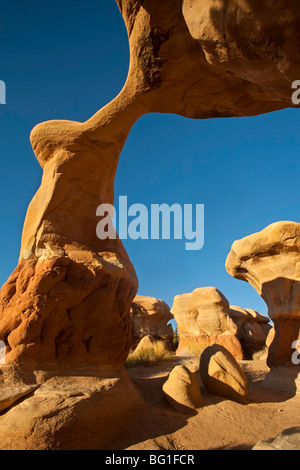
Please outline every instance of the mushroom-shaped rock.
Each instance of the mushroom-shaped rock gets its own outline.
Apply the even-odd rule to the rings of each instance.
[[[234,358],[225,348],[219,345],[214,345],[207,348],[202,354],[200,360],[200,374],[203,382],[207,388],[211,393],[225,397],[231,400],[243,403],[246,401],[248,392],[248,381],[243,371],[236,360]]]
[[[300,338],[300,224],[292,222],[277,222],[269,226],[260,232],[253,234],[235,242],[234,243],[226,261],[226,269],[231,276],[249,282],[264,299],[268,307],[268,314],[274,323],[275,337],[269,349],[268,360],[268,366],[281,366],[291,361],[292,344]]]
[[[236,358],[243,359],[243,353],[241,345],[237,337],[237,327],[232,319],[230,315],[229,302],[221,292],[214,287],[203,287],[195,290],[191,293],[176,296],[171,311],[177,323],[180,341],[177,354],[183,354],[194,348],[204,349],[213,344],[220,344],[227,348]]]
[[[184,413],[189,412],[202,406],[202,397],[199,385],[196,376],[186,367],[182,365],[178,365],[172,370],[163,386],[164,395],[172,407],[178,411]]]
[[[138,295],[134,299],[130,309],[132,324],[132,333],[133,345],[136,345],[145,335],[150,335],[157,339],[163,339],[167,344],[171,344],[173,340],[173,331],[172,326],[168,323],[173,319],[173,315],[171,314],[169,306],[163,301],[155,298]]]

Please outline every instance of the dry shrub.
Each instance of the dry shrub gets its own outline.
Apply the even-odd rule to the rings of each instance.
[[[159,364],[161,362],[170,360],[174,357],[171,351],[168,350],[162,341],[154,342],[152,346],[148,348],[144,348],[137,352],[134,351],[130,353],[125,363],[125,367],[129,368],[130,367],[136,367],[141,366],[146,367]]]
[[[203,338],[203,339],[195,341],[190,340],[186,345],[185,350],[188,355],[194,356],[200,358],[200,357],[205,349],[211,345],[210,341],[207,339]]]
[[[265,346],[261,351],[256,352],[252,355],[252,359],[255,360],[262,360],[266,359],[268,352],[268,347]]]

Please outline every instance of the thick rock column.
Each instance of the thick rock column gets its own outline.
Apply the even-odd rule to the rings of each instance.
[[[126,88],[119,97],[97,114],[97,130],[93,129],[92,121],[82,124],[74,122],[54,121],[38,125],[31,134],[32,147],[43,169],[43,176],[40,188],[29,206],[24,225],[19,265],[3,287],[0,294],[0,339],[6,343],[6,364],[16,362],[39,367],[91,364],[113,366],[123,364],[130,347],[131,327],[129,309],[138,287],[138,281],[133,267],[119,239],[100,240],[95,232],[99,219],[96,215],[97,207],[102,203],[114,204],[114,180],[120,153],[132,124],[141,114],[140,106],[132,102]]]

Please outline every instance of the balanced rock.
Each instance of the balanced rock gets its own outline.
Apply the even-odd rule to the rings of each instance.
[[[131,306],[130,311],[132,322],[132,329],[133,345],[135,345],[145,336],[149,335],[158,340],[164,340],[167,344],[171,345],[173,340],[173,331],[172,326],[167,323],[174,318],[168,305],[164,301],[151,297],[147,297],[138,295],[140,296],[136,296]]]
[[[219,344],[225,347],[238,359],[243,359],[243,353],[241,345],[237,337],[237,333],[238,329],[230,315],[229,302],[219,290],[213,287],[196,288],[191,294],[176,295],[171,311],[177,323],[180,339],[177,354],[183,354],[194,348],[204,349],[213,344]]]
[[[225,397],[231,400],[243,403],[246,401],[248,392],[248,381],[243,371],[236,360],[234,358],[225,348],[219,345],[214,345],[207,348],[202,354],[200,360],[200,374],[203,382],[209,391],[214,394]]]
[[[182,365],[178,365],[172,370],[163,386],[164,395],[172,407],[176,410],[183,413],[191,411],[192,409],[196,409],[202,406],[203,401],[199,385],[196,376],[186,367]]]
[[[264,299],[268,307],[268,314],[274,323],[274,338],[270,346],[268,356],[268,363],[270,367],[283,365],[291,361],[292,351],[292,344],[300,339],[300,224],[292,222],[277,222],[269,226],[260,232],[256,233],[237,241],[233,245],[226,262],[226,268],[229,274],[236,278],[249,282]]]

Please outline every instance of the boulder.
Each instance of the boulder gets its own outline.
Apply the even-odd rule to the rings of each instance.
[[[293,342],[300,340],[300,272],[299,268],[300,256],[300,224],[293,222],[277,222],[269,226],[260,232],[251,235],[235,242],[232,247],[226,262],[226,269],[231,276],[249,282],[264,299],[268,307],[268,315],[274,323],[274,338],[269,348],[268,363],[269,367],[277,367],[291,362]]]
[[[186,354],[190,351],[204,350],[207,347],[213,344],[221,344],[231,352],[237,359],[243,359],[243,353],[241,345],[237,337],[237,333],[238,329],[230,315],[229,302],[221,292],[214,287],[203,287],[195,290],[191,293],[176,296],[171,311],[177,323],[179,334],[179,346],[177,350],[178,355]]]
[[[178,365],[172,370],[163,386],[163,392],[170,405],[177,411],[183,413],[187,413],[202,406],[203,402],[199,385],[196,376],[186,367],[182,365]]]
[[[145,336],[144,336],[140,341],[134,351],[134,354],[138,354],[142,352],[140,351],[147,350],[148,350],[152,348],[156,341],[156,340],[153,336],[149,335]]]
[[[281,450],[283,451],[300,450],[300,427],[293,427],[295,428],[290,428],[283,431],[274,439],[269,439],[265,441],[259,441],[257,445],[251,450]]]
[[[243,371],[236,360],[234,358],[225,348],[219,345],[214,345],[207,348],[202,354],[200,360],[200,372],[201,378],[208,390],[212,393],[241,403],[245,403],[247,399],[248,389],[248,381]]]
[[[132,336],[133,346],[137,345],[142,337],[149,335],[158,340],[162,340],[171,347],[173,340],[173,327],[167,323],[174,318],[168,305],[163,301],[155,298],[138,295],[135,298],[131,306],[130,311],[132,322]]]

